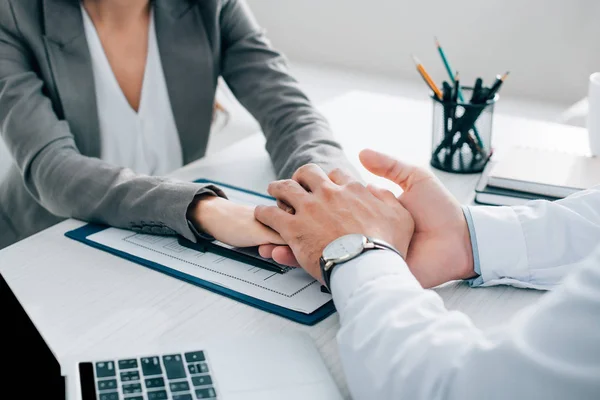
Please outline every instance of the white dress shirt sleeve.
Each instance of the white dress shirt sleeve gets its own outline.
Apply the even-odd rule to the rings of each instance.
[[[588,256],[600,241],[600,186],[581,192],[564,199],[553,202],[543,201],[533,201],[524,206],[510,207],[487,207],[483,206],[465,207],[464,211],[469,225],[474,252],[475,270],[480,276],[468,282],[473,286],[486,286],[502,284],[539,289],[551,289],[558,285],[572,269],[572,265],[579,262]]]
[[[600,399],[600,348],[599,344],[600,316],[600,252],[570,277],[555,291],[543,297],[539,303],[523,311],[498,329],[484,332],[475,327],[467,316],[459,312],[446,310],[441,299],[434,291],[422,289],[401,258],[390,251],[379,250],[370,252],[334,269],[331,279],[333,297],[340,316],[341,328],[338,334],[340,355],[352,397],[357,400],[366,399],[516,399]]]

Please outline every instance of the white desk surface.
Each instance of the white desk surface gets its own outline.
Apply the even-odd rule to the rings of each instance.
[[[245,305],[63,237],[65,232],[81,226],[81,222],[69,220],[0,251],[0,271],[59,361],[71,356],[89,353],[102,353],[101,349],[143,351],[153,344],[182,341],[186,343],[213,336],[238,335],[248,333],[305,331],[314,339],[343,394],[348,394],[338,357],[335,337],[339,324],[337,314],[312,327],[303,326]],[[331,123],[337,139],[342,143],[350,159],[358,166],[357,154],[362,148],[369,147],[381,150],[408,161],[425,166],[429,161],[431,128],[431,105],[429,101],[419,101],[360,92],[351,92],[329,103],[321,108]],[[204,177],[264,192],[274,175],[264,148],[264,138],[257,134],[180,170],[173,175],[179,179],[190,180]],[[471,289],[461,282],[453,282],[436,289],[444,299],[448,308],[466,312],[480,328],[492,327],[507,321],[516,311],[536,301],[542,293],[505,287]],[[587,153],[586,133],[584,129],[496,114],[494,124],[495,147],[500,150],[513,142],[581,153]],[[434,171],[460,202],[470,203],[478,175],[454,175]],[[375,183],[382,182],[360,168],[366,180]]]

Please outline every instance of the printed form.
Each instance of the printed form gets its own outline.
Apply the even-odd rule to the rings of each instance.
[[[165,267],[267,302],[306,314],[310,314],[331,300],[331,295],[321,292],[319,283],[300,268],[289,268],[283,274],[256,267],[209,252],[203,253],[180,245],[176,237],[141,234],[116,228],[109,228],[87,237],[92,241],[161,265]],[[260,204],[275,205],[274,201],[233,189],[223,188],[230,200],[240,203],[254,205]]]

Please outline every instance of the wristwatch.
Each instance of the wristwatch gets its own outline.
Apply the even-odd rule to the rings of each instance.
[[[323,278],[327,288],[331,293],[330,280],[332,272],[335,266],[342,264],[357,257],[366,251],[376,249],[380,249],[391,250],[403,258],[405,257],[391,245],[384,241],[368,237],[361,234],[350,234],[341,237],[335,240],[326,246],[320,259],[320,265]]]

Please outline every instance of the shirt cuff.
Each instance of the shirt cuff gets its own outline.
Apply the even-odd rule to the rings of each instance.
[[[477,238],[475,232],[472,215],[469,207],[463,206],[462,209],[468,226],[471,243],[472,247],[472,251],[474,264],[474,271],[478,276],[474,278],[467,279],[466,281],[471,287],[475,287],[479,286],[483,283],[483,279],[481,276],[480,262],[477,242]]]
[[[473,247],[475,272],[481,275],[468,282],[473,286],[489,286],[515,280],[525,282],[530,280],[529,274],[526,243],[522,227],[517,215],[511,207],[497,207],[477,206],[475,207],[465,207],[464,212],[468,223]]]
[[[401,256],[390,250],[379,249],[367,251],[358,257],[347,262],[334,267],[330,280],[333,299],[339,314],[343,317],[344,311],[348,302],[356,291],[364,285],[383,277],[393,275],[400,275],[404,279],[408,281],[414,281],[414,284],[421,287],[416,279],[409,270],[407,265]]]

